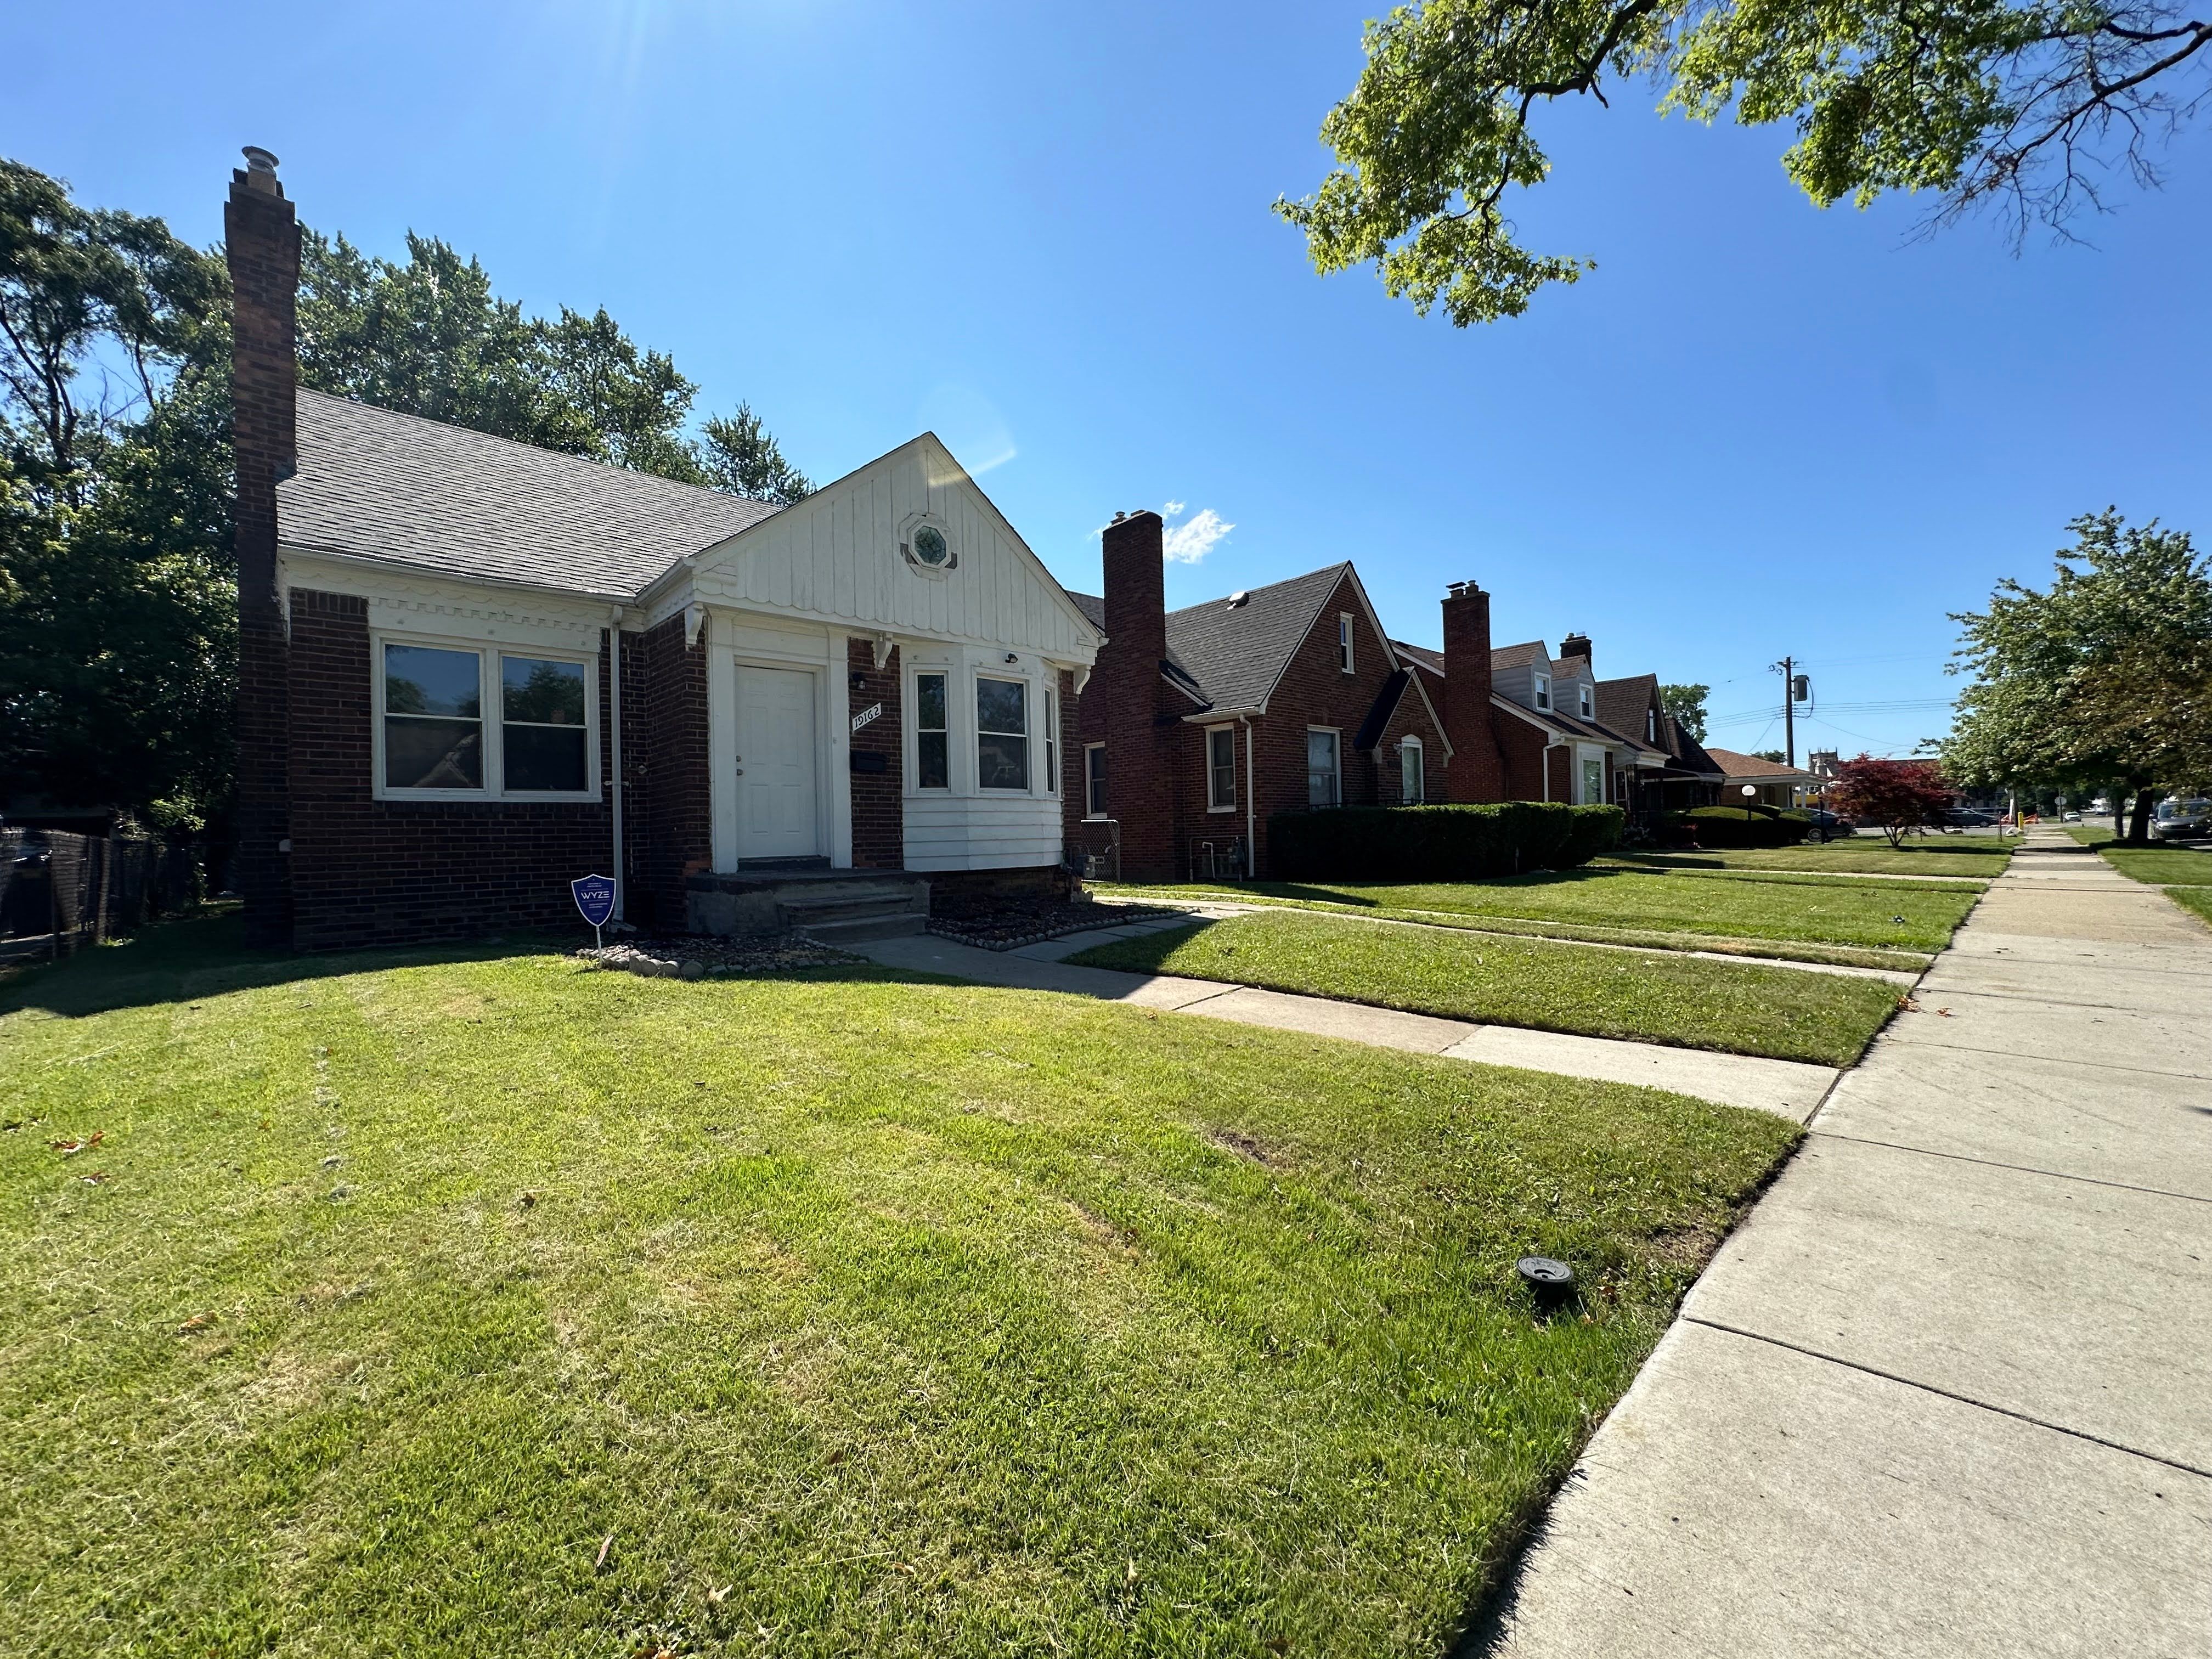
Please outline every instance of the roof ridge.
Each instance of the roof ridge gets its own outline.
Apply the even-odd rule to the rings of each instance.
[[[1351,562],[1347,560],[1333,566],[1317,568],[1314,570],[1261,585],[1255,588],[1235,590],[1249,595],[1261,593],[1324,574],[1339,573],[1350,567]],[[1233,594],[1189,605],[1164,613],[1170,617],[1190,611],[1207,610],[1225,604]]]
[[[295,388],[296,393],[337,404],[368,410],[398,420],[416,422],[445,430],[465,434],[475,439],[520,449],[536,456],[546,457],[697,495],[761,506],[780,512],[787,504],[688,483],[662,475],[526,442],[453,422],[441,421],[371,403],[361,398],[342,397],[302,385]]]

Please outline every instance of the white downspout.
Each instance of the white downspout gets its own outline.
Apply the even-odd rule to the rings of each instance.
[[[611,796],[611,839],[615,892],[614,917],[625,920],[626,884],[624,872],[621,679],[622,669],[620,639],[623,607],[613,606],[610,630],[610,716],[612,726],[611,750],[613,776]]]
[[[1243,728],[1246,770],[1245,790],[1247,806],[1247,831],[1246,846],[1247,880],[1255,879],[1256,876],[1255,805],[1253,789],[1254,771],[1252,749],[1252,733],[1249,715],[1238,717]]]

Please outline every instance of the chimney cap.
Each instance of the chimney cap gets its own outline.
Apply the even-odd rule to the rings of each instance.
[[[276,175],[278,158],[271,152],[261,147],[248,145],[241,149],[247,165],[242,176],[246,186],[273,195],[283,194]]]

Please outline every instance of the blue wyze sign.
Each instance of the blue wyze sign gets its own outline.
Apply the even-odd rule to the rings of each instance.
[[[614,878],[594,874],[571,881],[570,887],[577,907],[586,921],[598,933],[611,917],[615,905],[617,888]]]

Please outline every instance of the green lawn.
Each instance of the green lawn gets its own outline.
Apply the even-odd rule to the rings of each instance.
[[[1522,1524],[1634,1374],[1696,1270],[1798,1133],[1781,1119],[1663,1094],[1442,1060],[1074,999],[896,978],[872,969],[690,983],[584,971],[572,957],[475,951],[279,962],[231,952],[228,922],[179,924],[0,987],[0,1650],[45,1656],[848,1654],[1438,1654]],[[1589,1288],[1579,1310],[1539,1317],[1511,1273],[1530,1250],[1575,1261]]]
[[[2124,874],[2136,881],[2152,884],[2212,885],[2212,852],[2203,852],[2179,847],[2129,848],[2115,844],[2100,847],[2101,856]]]
[[[1655,953],[1637,953],[1276,911],[1235,916],[1194,929],[1110,941],[1071,959],[1084,965],[1231,981],[1470,1020],[1843,1065],[1854,1060],[1896,1006],[1899,989],[1889,981]]]
[[[1237,886],[1235,896],[1286,898],[1398,911],[1415,910],[1698,935],[1932,951],[1942,949],[1979,895],[1979,888],[1923,883],[1877,883],[1831,875],[1747,872],[1726,874],[1595,867],[1478,882],[1425,884],[1257,883]],[[1134,896],[1221,891],[1220,887],[1130,887],[1111,890]]]
[[[2185,886],[2168,886],[2164,889],[2167,896],[2179,905],[2208,922],[2212,922],[2212,886],[2189,885]]]
[[[2003,872],[2015,844],[1979,836],[1931,836],[1908,841],[1903,849],[1893,850],[1880,835],[1863,835],[1847,841],[1769,849],[1730,848],[1685,853],[1626,853],[1600,863],[1678,868],[1801,871],[1992,878]]]

